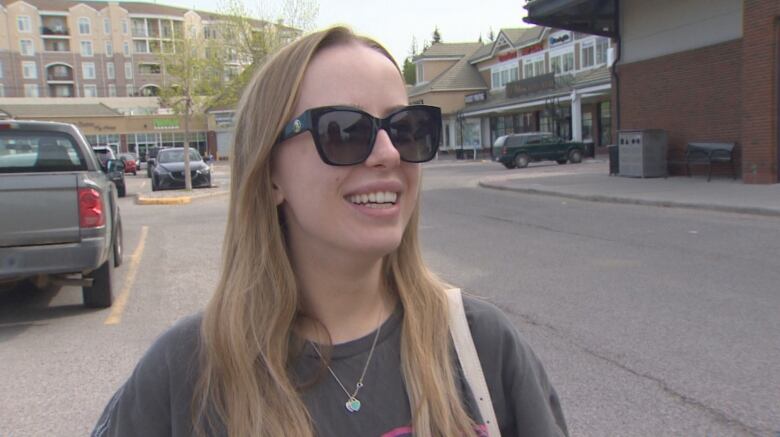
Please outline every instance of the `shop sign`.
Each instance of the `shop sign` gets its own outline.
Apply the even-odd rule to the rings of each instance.
[[[517,51],[512,51],[512,52],[501,54],[498,57],[499,62],[503,62],[511,59],[515,59],[517,56]]]
[[[233,127],[234,112],[220,112],[214,114],[214,117],[216,125],[221,128],[229,127]]]
[[[521,49],[521,55],[523,56],[528,55],[539,52],[544,50],[544,46],[543,43],[538,43],[531,46],[525,47]]]
[[[571,41],[572,39],[571,32],[565,32],[567,33],[562,33],[549,37],[549,43],[550,47],[562,45]]]
[[[506,94],[507,98],[514,98],[540,91],[555,88],[555,73],[550,73],[541,75],[508,83],[506,86]]]
[[[480,92],[471,94],[465,96],[465,103],[467,104],[479,102],[486,100],[486,92],[482,91],[484,92]]]
[[[178,119],[172,118],[174,119],[154,119],[153,122],[154,129],[179,129],[179,123]]]

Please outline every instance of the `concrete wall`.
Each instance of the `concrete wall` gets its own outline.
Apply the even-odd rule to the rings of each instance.
[[[620,11],[620,25],[622,36],[622,48],[621,63],[630,63],[674,53],[682,52],[740,38],[742,37],[742,0],[621,0]],[[774,2],[778,0],[771,0],[767,3]]]

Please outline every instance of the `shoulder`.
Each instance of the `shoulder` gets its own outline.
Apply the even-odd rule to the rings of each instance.
[[[104,410],[93,432],[93,437],[113,436],[118,437],[141,435],[154,436],[172,435],[173,423],[180,422],[185,415],[192,383],[197,373],[198,351],[202,315],[196,314],[180,320],[158,337],[139,361],[129,378],[116,392]]]
[[[475,342],[482,339],[486,339],[502,337],[508,335],[513,337],[517,335],[517,329],[508,317],[505,312],[492,303],[481,298],[463,293],[463,303],[466,314]]]

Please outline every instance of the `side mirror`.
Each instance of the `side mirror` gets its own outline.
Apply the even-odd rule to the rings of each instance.
[[[125,167],[125,163],[121,160],[116,159],[112,159],[107,161],[107,168],[108,172],[119,171],[124,171]]]

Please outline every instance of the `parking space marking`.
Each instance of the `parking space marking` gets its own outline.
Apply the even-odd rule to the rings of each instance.
[[[111,312],[104,322],[105,325],[112,325],[119,324],[129,297],[130,292],[134,283],[144,248],[146,239],[148,232],[148,226],[142,226],[141,235],[138,245],[130,258],[129,266],[122,290],[112,306]]]
[[[146,186],[147,181],[145,180],[141,183],[140,188],[144,189],[143,188]]]

